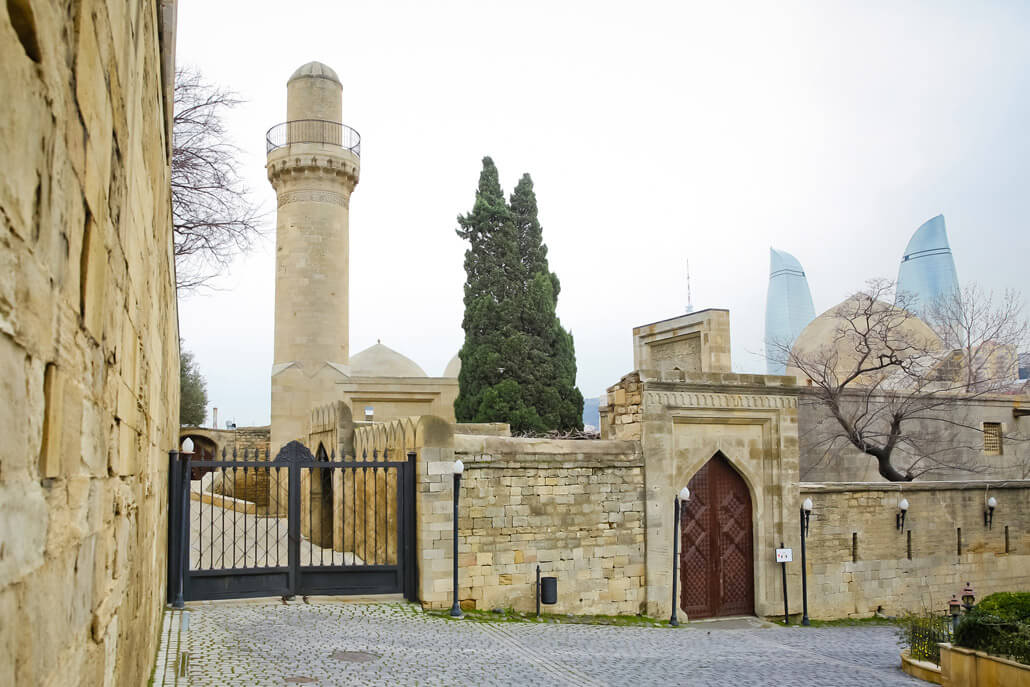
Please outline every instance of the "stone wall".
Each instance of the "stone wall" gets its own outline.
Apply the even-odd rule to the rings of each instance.
[[[903,471],[911,465],[920,480],[1005,479],[1030,479],[1030,417],[1018,415],[1014,410],[1030,408],[1030,397],[1024,395],[961,399],[920,413],[921,418],[906,421],[902,430],[915,441],[899,445],[893,456],[894,466]],[[875,459],[859,451],[844,439],[839,425],[823,404],[803,393],[799,405],[799,436],[801,443],[801,478],[806,481],[878,482],[885,480],[879,475]],[[1002,452],[996,453],[985,451],[983,422],[999,423],[1002,434]],[[911,445],[919,448],[920,454],[910,450]]]
[[[801,484],[801,497],[810,497],[814,505],[808,541],[809,603],[811,617],[830,618],[873,615],[879,608],[891,615],[907,612],[944,611],[952,594],[959,594],[967,581],[972,583],[979,599],[992,592],[1026,590],[1030,584],[1030,481],[896,483],[892,484]],[[901,497],[910,501],[903,531],[896,529],[896,516]],[[984,513],[988,496],[998,499],[991,529],[984,525]],[[793,535],[787,545],[795,547],[795,565],[800,566],[798,533]],[[791,594],[800,599],[800,580],[793,579]],[[958,547],[961,527],[961,554]]]
[[[535,572],[538,565],[542,575],[558,577],[558,603],[542,610],[555,613],[639,614],[644,608],[644,474],[638,443],[630,441],[583,441],[526,439],[478,436],[455,436],[455,456],[465,463],[459,506],[459,534],[460,600],[467,607],[491,609],[497,607],[529,610],[535,607]],[[439,560],[447,560],[446,552],[438,550]]]
[[[72,4],[46,0],[9,0],[0,11],[0,258],[0,394],[3,399],[0,498],[0,685],[145,685],[154,660],[165,593],[168,452],[178,439],[178,344],[169,190],[169,129],[174,37],[174,3],[111,0]]]

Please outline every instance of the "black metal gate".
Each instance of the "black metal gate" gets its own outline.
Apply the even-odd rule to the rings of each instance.
[[[386,451],[357,459],[326,454],[320,446],[317,458],[300,442],[290,442],[271,461],[256,452],[214,460],[192,460],[190,456],[173,452],[170,468],[169,555],[169,601],[237,598],[268,596],[370,594],[401,593],[414,601],[416,572],[414,548],[415,458],[413,451],[397,461]]]

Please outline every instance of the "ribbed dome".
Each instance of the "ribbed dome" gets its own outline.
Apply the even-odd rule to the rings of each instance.
[[[382,344],[378,343],[350,357],[351,375],[357,377],[428,377],[425,371],[415,362],[394,350]]]
[[[288,82],[302,77],[324,78],[335,82],[339,84],[341,83],[339,78],[334,70],[321,62],[313,61],[298,68],[291,76]]]
[[[461,368],[461,362],[459,354],[455,354],[453,358],[448,363],[444,371],[443,376],[445,378],[458,378]]]

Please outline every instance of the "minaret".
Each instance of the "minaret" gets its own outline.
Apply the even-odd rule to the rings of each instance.
[[[287,84],[287,121],[270,128],[266,138],[268,178],[277,195],[274,349],[271,391],[271,454],[289,441],[306,436],[311,408],[339,398],[337,382],[349,376],[349,199],[359,177],[360,136],[342,123],[342,86],[335,72],[323,63],[311,62],[294,71]]]
[[[344,371],[349,361],[348,291],[349,269],[349,198],[359,178],[359,135],[342,123],[342,86],[334,70],[318,62],[311,62],[294,71],[287,84],[287,121],[270,129],[266,141],[268,178],[277,193],[275,312],[273,374],[295,363],[310,376],[327,362]]]

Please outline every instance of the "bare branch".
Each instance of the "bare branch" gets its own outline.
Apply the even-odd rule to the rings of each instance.
[[[234,256],[248,250],[261,234],[261,216],[237,170],[240,150],[229,142],[228,134],[222,118],[225,111],[241,103],[234,93],[206,82],[198,71],[188,68],[178,68],[174,91],[173,144],[171,181],[177,287],[181,294],[206,285],[213,277],[226,269]]]

